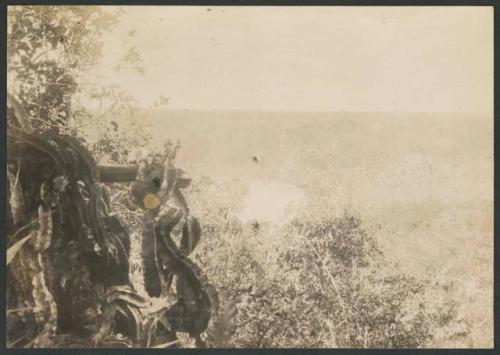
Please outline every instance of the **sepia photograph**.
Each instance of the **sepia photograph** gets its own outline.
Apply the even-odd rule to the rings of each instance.
[[[6,228],[6,348],[332,348],[383,349],[494,348],[493,265],[493,129],[494,119],[493,6],[285,6],[11,5],[7,6]]]

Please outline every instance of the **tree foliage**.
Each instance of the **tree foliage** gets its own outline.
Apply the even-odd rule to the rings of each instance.
[[[8,24],[7,58],[9,91],[19,99],[33,121],[33,125],[39,130],[44,130],[50,127],[66,125],[70,119],[77,121],[80,116],[86,113],[83,107],[74,107],[73,96],[82,90],[82,77],[86,70],[98,62],[103,45],[101,37],[104,32],[111,30],[118,20],[116,14],[95,6],[11,6],[8,12]]]
[[[146,130],[147,112],[138,110],[134,97],[114,83],[105,82],[91,74],[91,70],[99,65],[104,44],[103,35],[113,30],[118,22],[122,12],[119,7],[111,9],[99,6],[10,6],[8,16],[8,79],[9,93],[16,96],[28,114],[36,131],[54,130],[77,136],[84,141],[98,160],[109,162],[125,162],[130,151],[127,147],[144,147],[150,138]],[[141,66],[142,58],[133,45],[123,47],[124,52],[115,65],[115,70],[121,70],[131,66],[135,71],[144,72]]]

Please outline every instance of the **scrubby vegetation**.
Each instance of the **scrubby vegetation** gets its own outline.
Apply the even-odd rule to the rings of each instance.
[[[324,220],[303,220],[300,216],[278,228],[261,223],[257,229],[253,223],[243,224],[221,212],[231,210],[235,196],[241,195],[243,190],[229,189],[224,198],[216,199],[208,197],[218,189],[207,179],[202,179],[204,186],[194,186],[191,195],[196,202],[206,201],[206,206],[192,206],[199,212],[203,210],[202,219],[207,221],[203,231],[205,236],[195,256],[219,290],[229,295],[238,305],[237,330],[230,345],[238,347],[307,347],[408,348],[438,346],[451,343],[460,344],[466,337],[466,325],[460,321],[457,306],[449,296],[450,285],[437,283],[430,277],[425,279],[401,272],[382,251],[377,242],[366,231],[361,220],[350,213]]]

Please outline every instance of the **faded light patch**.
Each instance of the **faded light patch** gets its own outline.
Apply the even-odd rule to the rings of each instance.
[[[257,221],[267,222],[277,226],[281,225],[293,218],[295,207],[304,197],[305,193],[302,189],[294,185],[288,183],[277,181],[255,181],[250,184],[247,195],[243,201],[242,209],[238,217],[242,222]]]

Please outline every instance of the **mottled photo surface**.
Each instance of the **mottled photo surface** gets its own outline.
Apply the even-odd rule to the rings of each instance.
[[[493,7],[438,7],[76,6],[8,6],[7,59],[7,250],[6,339],[8,348],[493,348]]]

